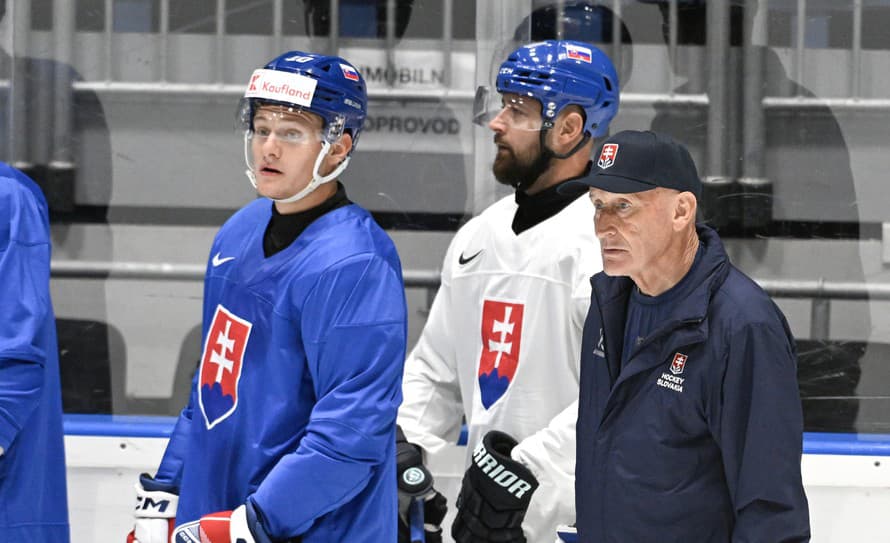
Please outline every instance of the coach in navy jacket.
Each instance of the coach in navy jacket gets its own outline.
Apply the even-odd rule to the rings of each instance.
[[[808,506],[801,479],[802,414],[797,382],[794,342],[786,320],[765,292],[730,263],[717,233],[706,226],[694,224],[701,183],[687,148],[666,136],[649,132],[626,131],[613,136],[601,146],[594,176],[585,177],[596,209],[595,224],[603,255],[604,271],[592,277],[593,294],[582,342],[580,403],[577,430],[576,499],[578,533],[582,542],[775,542],[808,541],[810,536]]]

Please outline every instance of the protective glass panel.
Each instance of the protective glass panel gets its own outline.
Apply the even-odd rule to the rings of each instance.
[[[541,106],[539,101],[533,98],[512,93],[501,94],[497,92],[493,92],[491,87],[481,86],[477,88],[474,104],[473,122],[482,127],[487,127],[493,120],[515,130],[540,131],[542,127]]]
[[[0,25],[0,155],[39,181],[51,208],[54,269],[51,285],[65,367],[63,398],[69,412],[175,415],[187,401],[191,376],[203,348],[201,298],[207,251],[220,224],[257,195],[244,178],[243,125],[234,130],[231,119],[250,73],[286,49],[335,53],[350,60],[366,78],[369,97],[368,115],[344,181],[350,199],[370,210],[395,239],[406,270],[435,278],[409,289],[409,342],[413,345],[422,328],[445,251],[458,227],[513,190],[494,181],[492,166],[498,149],[488,123],[507,110],[493,87],[498,66],[520,44],[556,37],[580,39],[601,48],[618,68],[622,103],[610,130],[651,129],[668,133],[688,145],[705,183],[700,219],[718,229],[735,265],[766,287],[787,317],[798,344],[800,389],[807,431],[849,434],[890,434],[890,237],[885,178],[890,166],[887,89],[890,85],[890,4],[883,0],[853,2],[762,0],[758,2],[674,0],[541,1],[537,0],[332,2],[328,0],[278,1],[43,0],[5,2]],[[268,134],[286,139],[292,137],[274,125]],[[850,541],[875,539],[874,533],[850,536]]]

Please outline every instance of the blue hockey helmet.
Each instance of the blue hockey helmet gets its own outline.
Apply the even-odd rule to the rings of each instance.
[[[574,104],[582,108],[585,116],[585,132],[593,137],[601,137],[608,133],[609,124],[617,112],[619,105],[619,81],[615,68],[608,56],[597,48],[587,43],[565,40],[548,40],[523,46],[512,52],[501,65],[496,80],[496,90],[501,93],[513,93],[534,98],[542,104],[542,129],[550,129],[558,115],[566,106]]]
[[[277,105],[295,113],[309,112],[317,115],[323,119],[322,148],[315,161],[312,178],[302,190],[287,198],[274,200],[283,203],[295,202],[305,197],[320,185],[334,180],[346,169],[359,137],[367,112],[367,93],[364,79],[356,68],[343,58],[298,51],[290,51],[277,57],[253,72],[244,95],[239,104],[238,119],[244,131],[244,150],[247,167],[246,174],[252,185],[257,188],[251,149],[253,137],[253,117],[259,105]],[[331,173],[322,176],[320,169],[325,156],[330,152],[331,145],[338,141],[345,131],[352,137],[352,146],[348,154]]]
[[[298,111],[308,111],[319,115],[324,121],[324,140],[331,144],[345,132],[350,132],[355,147],[367,113],[367,93],[364,79],[356,68],[343,58],[298,51],[290,51],[271,60],[262,68],[254,71],[239,107],[239,120],[246,129],[252,128],[252,118],[257,104],[275,104]]]

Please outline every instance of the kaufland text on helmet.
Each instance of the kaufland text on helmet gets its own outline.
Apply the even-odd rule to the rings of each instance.
[[[294,88],[286,83],[278,85],[264,80],[261,84],[262,91],[274,94],[282,94],[291,97],[300,98],[304,100],[312,100],[313,94],[311,91]]]

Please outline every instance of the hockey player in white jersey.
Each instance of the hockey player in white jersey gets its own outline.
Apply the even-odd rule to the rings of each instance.
[[[477,91],[477,117],[493,131],[497,152],[492,168],[497,181],[515,187],[515,194],[498,201],[460,229],[447,250],[441,274],[441,284],[420,339],[407,359],[398,421],[401,429],[399,473],[411,465],[403,460],[413,450],[432,454],[457,441],[464,416],[468,427],[468,466],[457,503],[457,514],[450,532],[457,543],[524,541],[536,543],[554,541],[558,525],[574,522],[574,460],[581,335],[590,295],[589,278],[601,269],[598,244],[592,226],[593,207],[584,190],[567,195],[556,191],[564,182],[588,175],[591,149],[605,135],[619,105],[619,83],[615,68],[606,55],[587,43],[551,40],[519,47],[501,65],[495,82],[500,106],[490,111],[486,106],[487,88]],[[427,535],[441,537],[431,526]]]

